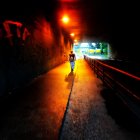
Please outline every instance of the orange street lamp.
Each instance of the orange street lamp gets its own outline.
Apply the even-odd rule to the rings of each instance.
[[[65,15],[66,16],[63,16],[62,20],[66,25],[69,21],[69,17]]]
[[[73,33],[69,34],[73,37],[76,35]]]

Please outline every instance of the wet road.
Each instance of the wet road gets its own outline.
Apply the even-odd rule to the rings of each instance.
[[[21,89],[13,94],[8,98],[0,102],[0,109],[1,113],[0,118],[0,140],[55,140],[59,139],[64,140],[117,140],[140,140],[140,133],[132,130],[128,130],[127,127],[133,124],[129,118],[128,114],[124,110],[126,109],[121,106],[114,95],[107,90],[102,93],[103,86],[101,81],[97,79],[93,72],[85,61],[79,59],[76,63],[76,68],[74,73],[70,73],[69,63],[66,63],[57,67],[45,74],[41,76],[36,79],[25,88]],[[126,125],[123,124],[124,120],[126,120]]]
[[[72,85],[71,79],[68,81],[66,81],[66,77],[68,76],[70,68],[68,63],[66,63],[62,65],[41,76],[36,79],[29,85],[25,88],[20,90],[13,94],[7,99],[1,101],[1,105],[0,109],[1,113],[0,118],[0,139],[11,140],[46,140],[57,139],[58,137],[59,131],[64,113],[65,111],[68,98],[71,88],[71,83]]]

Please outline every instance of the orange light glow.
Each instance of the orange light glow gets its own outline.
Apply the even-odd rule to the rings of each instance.
[[[69,17],[65,15],[62,19],[62,20],[66,25],[69,21]]]
[[[76,35],[73,33],[69,34],[73,37]]]

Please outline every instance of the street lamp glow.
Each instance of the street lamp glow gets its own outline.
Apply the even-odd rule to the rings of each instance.
[[[73,33],[70,34],[73,38],[75,34]]]
[[[62,19],[62,20],[66,25],[69,21],[69,17],[65,15]]]

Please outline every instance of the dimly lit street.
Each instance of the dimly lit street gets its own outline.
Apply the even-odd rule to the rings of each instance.
[[[41,1],[26,0],[17,2],[16,0],[10,1],[6,0],[0,2],[0,140],[140,140],[140,67],[138,34],[139,22],[139,13],[137,3],[132,2],[123,3],[119,0],[115,1],[95,0],[39,0]]]
[[[34,140],[57,139],[96,139],[103,140],[101,139],[119,140],[131,140],[140,138],[139,130],[137,130],[136,122],[132,119],[129,113],[120,112],[120,108],[124,110],[123,106],[118,102],[114,95],[111,95],[109,91],[107,92],[103,91],[103,85],[101,81],[96,77],[90,68],[84,60],[78,60],[76,63],[76,68],[74,72],[70,74],[70,68],[68,62],[55,68],[47,73],[40,76],[34,80],[27,86],[22,89],[16,91],[12,93],[12,95],[6,98],[1,101],[0,132],[1,139],[12,140],[18,139],[25,140],[30,139]],[[116,112],[116,116],[112,115],[112,114]],[[124,116],[121,118],[122,114]],[[110,115],[110,111],[112,112]]]
[[[31,83],[26,87],[23,89],[21,89],[15,93],[11,93],[13,95],[3,101],[0,102],[2,102],[1,107],[1,114],[0,121],[1,125],[0,132],[1,139],[25,139],[35,139],[57,139],[59,130],[60,128],[66,107],[71,88],[72,82],[71,80],[65,81],[65,77],[67,77],[69,70],[68,64],[64,64],[63,66],[60,66],[46,74],[40,76]],[[62,69],[66,69],[63,72]]]

